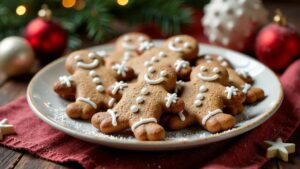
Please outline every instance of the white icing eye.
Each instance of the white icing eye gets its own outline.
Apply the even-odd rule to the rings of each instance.
[[[155,71],[155,69],[153,67],[149,67],[148,70],[149,73],[154,73]]]
[[[166,77],[167,76],[167,72],[165,71],[161,71],[160,74],[161,77]]]
[[[159,62],[159,59],[155,56],[154,55],[151,59],[152,62]]]
[[[218,56],[217,60],[219,61],[223,61],[225,59],[221,56]]]
[[[96,71],[94,70],[93,70],[89,72],[89,75],[93,77],[96,77],[97,75]]]
[[[134,113],[138,112],[139,108],[137,107],[139,106],[133,105],[130,107],[130,111]]]
[[[186,47],[186,49],[191,47],[191,44],[189,42],[185,42],[183,46],[185,49]]]
[[[73,58],[77,61],[81,61],[80,55],[77,55]]]
[[[207,60],[211,60],[212,59],[210,55],[206,55],[204,58]]]
[[[150,93],[148,89],[145,87],[143,89],[142,87],[141,94],[146,95],[148,95]]]
[[[144,64],[144,66],[148,67],[152,65],[152,63],[148,61],[145,61]]]
[[[89,53],[88,56],[90,59],[95,59],[96,57],[95,53]]]
[[[220,69],[216,67],[214,67],[213,70],[213,72],[218,74],[219,72],[220,74]]]
[[[164,52],[160,51],[162,52],[159,52],[159,56],[160,58],[167,57],[167,56]]]
[[[175,40],[176,43],[180,43],[184,41],[179,37],[176,37]]]
[[[203,73],[204,72],[208,70],[206,66],[201,66],[200,69]]]
[[[98,85],[97,84],[96,89],[98,92],[103,92],[104,91],[104,87],[102,85]]]
[[[130,37],[126,35],[125,37],[124,35],[124,41],[128,42],[132,40],[131,39]]]
[[[145,37],[143,36],[139,36],[138,40],[140,41],[138,42],[142,42],[145,41]]]

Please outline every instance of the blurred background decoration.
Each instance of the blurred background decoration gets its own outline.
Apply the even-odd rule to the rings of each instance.
[[[173,0],[171,1],[157,0],[89,0],[1,0],[0,5],[0,29],[0,39],[14,35],[24,35],[24,30],[27,24],[36,17],[38,12],[43,4],[46,4],[52,11],[53,19],[63,27],[68,34],[68,40],[67,47],[73,49],[82,45],[82,39],[87,38],[97,43],[109,40],[122,33],[132,27],[151,25],[155,25],[166,35],[180,33],[181,26],[186,25],[192,22],[192,9],[197,9],[201,10],[208,0],[200,0],[196,1],[192,0]]]

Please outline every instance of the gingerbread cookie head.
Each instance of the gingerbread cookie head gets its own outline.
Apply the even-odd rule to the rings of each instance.
[[[91,70],[96,68],[101,65],[104,65],[104,59],[99,55],[96,52],[87,50],[80,50],[72,53],[68,55],[66,62],[65,61],[65,66],[68,72],[72,74],[77,69],[84,69]]]
[[[143,52],[144,49],[143,48],[142,44],[143,44],[145,48],[146,42],[149,46],[149,48],[154,46],[152,45],[154,44],[150,44],[150,40],[149,36],[146,35],[141,33],[136,32],[132,32],[123,35],[118,38],[116,42],[116,50],[125,51],[132,51]]]
[[[164,65],[166,66],[151,66],[138,76],[138,81],[146,83],[150,85],[158,85],[162,86],[169,92],[171,92],[176,86],[176,81],[177,77],[176,75],[176,71],[170,66]]]
[[[202,82],[215,82],[219,83],[223,85],[227,85],[228,83],[228,73],[226,69],[222,65],[221,67],[218,63],[212,62],[203,62],[195,67],[191,74],[191,80],[199,80]]]
[[[199,51],[198,44],[197,40],[190,36],[186,35],[176,35],[178,36],[174,36],[168,39],[163,43],[163,47],[164,47],[171,51],[181,54],[183,59],[189,61],[191,61],[197,58],[198,52]]]

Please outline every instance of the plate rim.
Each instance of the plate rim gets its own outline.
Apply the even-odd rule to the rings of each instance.
[[[230,129],[233,131],[219,133],[218,135],[211,135],[206,137],[200,138],[195,138],[188,140],[174,140],[152,141],[131,141],[129,140],[125,141],[122,139],[109,139],[106,137],[95,137],[79,133],[71,129],[61,126],[51,119],[47,118],[44,114],[39,111],[33,102],[32,94],[33,88],[34,83],[37,81],[41,74],[66,59],[64,56],[52,62],[47,65],[34,75],[29,84],[27,88],[27,92],[26,96],[29,106],[38,117],[47,124],[67,134],[85,141],[91,142],[112,147],[125,149],[136,150],[147,150],[153,151],[183,149],[191,147],[203,145],[223,140],[234,137],[240,135],[257,127],[263,123],[273,115],[277,111],[281,104],[283,100],[283,89],[280,81],[277,75],[269,68],[262,63],[256,60],[245,54],[239,52],[224,48],[212,45],[201,43],[199,43],[199,47],[200,46],[217,48],[223,51],[229,51],[237,54],[246,57],[252,61],[257,62],[265,67],[276,79],[279,83],[279,95],[273,107],[267,112],[262,115],[258,119],[248,123],[235,129]],[[86,48],[92,50],[98,47],[111,47],[112,43],[107,44],[99,45]],[[183,143],[185,144],[182,146],[177,146]],[[161,40],[156,40],[157,43]],[[162,147],[164,146],[171,146],[169,147]]]

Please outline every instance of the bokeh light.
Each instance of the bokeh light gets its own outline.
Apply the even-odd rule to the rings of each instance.
[[[76,0],[62,0],[62,3],[63,7],[67,8],[71,8],[76,4]]]
[[[19,15],[24,15],[25,14],[27,9],[26,8],[24,5],[19,5],[16,9],[16,14]]]
[[[128,4],[129,0],[117,0],[117,2],[120,6],[124,6]]]

